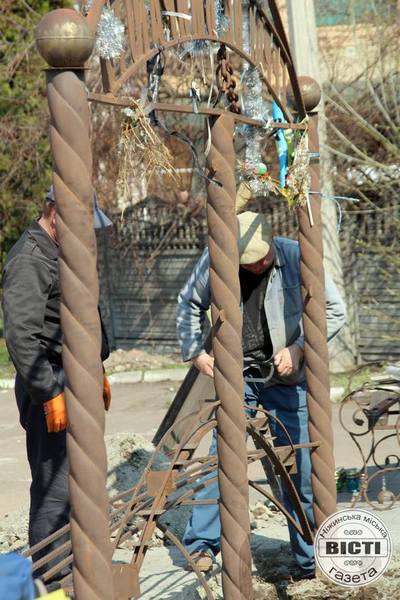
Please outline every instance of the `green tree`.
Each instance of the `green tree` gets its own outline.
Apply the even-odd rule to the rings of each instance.
[[[45,81],[43,70],[45,66],[35,47],[34,30],[43,15],[51,10],[70,5],[70,2],[39,0],[2,0],[0,7],[0,223],[0,267],[2,266],[7,252],[33,217],[37,215],[51,177],[51,159],[47,134],[48,113],[47,109]]]

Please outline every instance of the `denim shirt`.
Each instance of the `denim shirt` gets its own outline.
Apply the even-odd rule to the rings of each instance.
[[[302,323],[303,307],[301,293],[300,254],[298,242],[282,237],[274,237],[275,256],[273,268],[264,299],[264,306],[272,344],[274,356],[284,348],[295,343],[303,348],[304,344],[303,321]],[[205,249],[184,287],[179,294],[177,310],[177,333],[183,358],[186,361],[204,352],[204,325],[207,311],[211,302],[211,294],[209,280],[209,258],[208,249]],[[327,332],[328,342],[338,333],[345,321],[345,307],[335,285],[329,275],[325,273],[325,289]],[[304,380],[304,370],[302,366],[300,371],[288,377],[279,377],[276,372],[270,383],[294,384]]]

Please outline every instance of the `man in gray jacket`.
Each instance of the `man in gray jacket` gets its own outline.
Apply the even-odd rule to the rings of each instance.
[[[33,546],[69,522],[68,467],[66,444],[67,416],[64,397],[64,373],[62,363],[62,336],[60,316],[60,295],[58,271],[59,248],[56,229],[56,209],[53,189],[49,188],[41,216],[32,223],[9,252],[3,273],[3,308],[6,345],[16,370],[15,393],[22,427],[26,432],[27,457],[30,465],[32,480],[30,489],[29,544]],[[95,228],[112,224],[95,204]],[[33,556],[34,561],[66,541],[61,538]],[[107,338],[102,325],[102,340],[101,359],[105,360],[109,353]],[[104,377],[104,395],[105,409],[109,408],[110,394],[108,382]],[[54,564],[50,561],[35,574],[43,573]]]
[[[239,215],[239,273],[242,301],[242,343],[244,360],[245,402],[251,406],[261,406],[282,421],[295,444],[308,442],[308,416],[303,358],[304,341],[302,319],[303,308],[301,293],[300,258],[298,243],[286,238],[274,237],[264,215],[248,211]],[[184,360],[190,360],[203,374],[213,377],[213,358],[204,349],[204,327],[206,312],[210,306],[209,263],[208,250],[205,250],[178,298],[177,321],[178,336]],[[206,571],[212,568],[212,557],[220,551],[220,527],[218,505],[195,505],[184,536],[184,543],[200,569]],[[297,473],[292,478],[309,521],[313,525],[310,452],[305,448],[297,451]],[[327,274],[325,283],[328,341],[337,334],[345,320],[344,305],[332,280]],[[313,546],[305,542],[294,527],[289,523],[290,540],[294,557],[303,577],[313,576],[315,569]],[[281,428],[271,421],[270,426],[275,445],[287,445],[287,439]],[[197,495],[198,499],[218,498],[218,484],[209,486]],[[288,494],[283,489],[283,500],[286,508],[294,516],[293,508]],[[214,433],[209,454],[216,453],[216,437]]]

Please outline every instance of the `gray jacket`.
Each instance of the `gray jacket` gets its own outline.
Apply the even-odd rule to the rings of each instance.
[[[274,355],[284,348],[294,344],[304,347],[304,338],[302,318],[303,308],[301,293],[300,260],[299,244],[287,238],[274,237],[275,259],[265,296],[264,304]],[[177,332],[183,358],[186,361],[204,352],[204,328],[206,313],[210,305],[211,297],[209,281],[209,256],[207,248],[196,265],[186,284],[178,296],[177,319]],[[345,321],[345,306],[331,278],[326,273],[325,282],[327,332],[328,342],[338,333]],[[294,384],[304,380],[304,370],[302,367],[299,372],[289,377],[280,378],[276,373],[270,383]]]

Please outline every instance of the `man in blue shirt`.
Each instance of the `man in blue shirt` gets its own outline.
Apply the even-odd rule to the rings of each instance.
[[[264,215],[246,211],[239,215],[239,273],[242,301],[242,342],[244,362],[245,403],[253,407],[260,405],[283,423],[295,444],[308,443],[308,415],[303,357],[304,339],[302,319],[303,309],[301,293],[300,255],[298,242],[282,237],[273,237],[271,229]],[[177,329],[183,360],[189,360],[205,375],[213,377],[214,358],[205,351],[203,333],[206,313],[210,305],[211,297],[209,279],[209,254],[206,248],[178,298]],[[200,569],[206,571],[212,568],[212,557],[220,551],[220,527],[218,505],[195,505],[184,536],[184,543]],[[296,451],[297,473],[292,478],[309,521],[313,528],[313,499],[311,485],[311,464],[309,448]],[[327,275],[325,281],[327,336],[329,341],[338,333],[345,320],[344,305],[332,280]],[[295,528],[289,522],[289,531],[293,555],[304,577],[313,576],[315,569],[313,546],[305,542]],[[270,427],[276,446],[287,445],[287,437],[280,427],[271,421]],[[218,498],[218,484],[209,486],[197,495],[197,499]],[[288,493],[283,489],[283,499],[286,509],[295,517]],[[209,454],[216,453],[216,438],[214,434]]]

